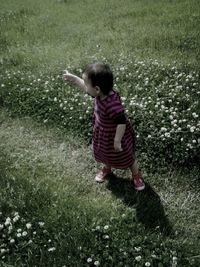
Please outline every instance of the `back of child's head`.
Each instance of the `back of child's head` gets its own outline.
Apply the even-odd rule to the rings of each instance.
[[[113,74],[108,64],[100,63],[102,62],[98,62],[96,63],[87,65],[84,71],[84,73],[87,77],[91,83],[91,84],[93,87],[98,86],[104,95],[108,95],[109,93],[113,88]]]

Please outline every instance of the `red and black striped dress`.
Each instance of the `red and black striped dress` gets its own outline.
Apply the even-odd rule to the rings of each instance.
[[[114,168],[123,169],[130,167],[134,163],[135,157],[135,136],[133,128],[129,120],[126,115],[126,128],[125,133],[122,139],[122,147],[123,151],[117,153],[114,149],[114,139],[115,137],[117,124],[115,119],[120,114],[124,114],[124,108],[121,102],[120,96],[117,92],[113,91],[113,93],[101,100],[99,96],[95,98],[95,105],[93,127],[93,150],[94,156],[96,161],[104,164],[109,165]]]

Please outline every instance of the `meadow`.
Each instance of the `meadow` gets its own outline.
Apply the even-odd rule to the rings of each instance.
[[[142,266],[175,267],[199,266],[200,262],[199,248],[200,244],[199,195],[200,107],[199,103],[200,89],[199,55],[200,43],[200,7],[197,0],[187,1],[145,1],[128,0],[90,1],[53,0],[37,1],[21,0],[17,2],[10,0],[0,3],[0,140],[0,266],[60,266],[64,267],[89,266],[138,267]],[[93,99],[79,91],[72,85],[64,83],[61,72],[65,69],[80,75],[86,63],[98,60],[108,62],[112,67],[115,77],[115,88],[120,92],[127,114],[133,123],[137,133],[137,145],[139,162],[144,174],[146,189],[142,192],[135,192],[128,171],[116,171],[105,184],[95,185],[94,177],[99,167],[94,161],[91,150],[91,121],[93,110]]]

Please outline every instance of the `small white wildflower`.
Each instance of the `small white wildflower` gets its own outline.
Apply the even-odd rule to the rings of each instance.
[[[57,97],[54,97],[54,102],[57,102]]]
[[[26,226],[27,229],[31,229],[32,226],[31,223],[27,223]]]
[[[1,249],[1,254],[3,254],[7,251],[5,249]]]
[[[21,233],[17,233],[17,237],[20,238],[21,237]]]
[[[11,233],[12,232],[13,226],[11,224],[8,228],[8,233]]]
[[[137,256],[136,255],[135,260],[139,262],[140,260],[141,262],[142,257],[141,256]]]
[[[166,132],[168,130],[164,127],[162,127],[160,131],[162,132]]]
[[[167,133],[163,134],[166,136],[164,137],[170,137],[170,133],[165,132]]]
[[[0,224],[0,229],[1,231],[4,227],[4,225],[2,224]]]
[[[1,86],[2,88],[6,86],[4,85],[3,83]]]
[[[14,223],[18,221],[20,217],[21,216],[17,215],[13,218],[13,221]]]
[[[100,262],[99,261],[95,261],[94,264],[96,266],[100,266]]]
[[[42,227],[43,227],[45,223],[43,222],[38,222],[39,226]]]
[[[17,229],[18,234],[19,233],[22,232],[22,229],[18,228],[20,229]]]
[[[146,262],[145,265],[145,266],[149,267],[151,265],[150,262]]]
[[[16,243],[15,242],[15,239],[11,239],[10,242],[12,244]]]
[[[27,236],[28,233],[25,231],[23,231],[22,234],[23,237]]]
[[[109,239],[109,235],[104,235],[103,238],[105,239]]]
[[[11,220],[10,217],[7,217],[5,223],[4,222],[5,226],[7,226],[11,224]]]
[[[92,262],[92,258],[88,258],[87,261],[87,263],[91,263]]]
[[[177,257],[174,256],[172,259],[173,263],[177,263]]]
[[[50,252],[52,252],[56,250],[56,248],[54,247],[52,247],[47,250]]]
[[[141,249],[141,247],[134,247],[134,248],[138,253]]]
[[[109,227],[109,225],[105,225],[104,228],[106,231]]]
[[[36,235],[38,233],[35,231],[34,230],[33,235]]]

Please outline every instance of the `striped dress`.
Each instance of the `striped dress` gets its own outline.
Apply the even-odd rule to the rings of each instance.
[[[134,163],[135,157],[135,136],[134,131],[130,122],[126,115],[126,128],[124,136],[122,138],[122,147],[123,151],[117,153],[114,149],[114,138],[115,138],[117,123],[116,125],[115,119],[118,115],[124,113],[124,108],[123,108],[119,94],[114,91],[109,95],[105,98],[101,100],[99,96],[95,98],[95,104],[93,126],[93,149],[94,157],[96,161],[104,164],[109,165],[114,168],[120,169],[124,169],[130,167]]]

